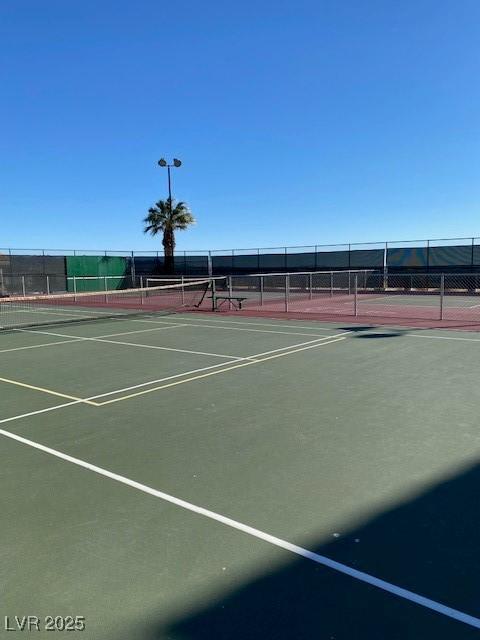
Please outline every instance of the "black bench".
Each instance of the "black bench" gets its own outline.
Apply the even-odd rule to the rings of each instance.
[[[247,297],[235,296],[226,296],[228,295],[222,296],[216,295],[213,297],[214,303],[214,309],[217,310],[226,302],[228,301],[233,304],[234,308],[241,311],[243,301],[247,300]]]

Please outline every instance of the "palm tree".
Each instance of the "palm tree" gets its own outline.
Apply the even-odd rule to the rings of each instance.
[[[152,207],[148,211],[148,215],[143,221],[145,225],[144,233],[149,233],[154,236],[161,232],[163,233],[163,238],[162,243],[164,248],[165,262],[165,271],[173,274],[174,266],[175,231],[180,230],[185,230],[191,225],[195,224],[195,220],[186,203],[182,202],[177,202],[173,199],[168,198],[165,200],[160,200]]]

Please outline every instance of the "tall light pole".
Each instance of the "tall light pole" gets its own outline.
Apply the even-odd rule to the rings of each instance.
[[[163,157],[158,161],[158,165],[162,167],[167,167],[168,173],[168,180],[169,198],[170,214],[172,214],[172,203],[171,182],[171,174],[170,170],[172,166],[173,167],[179,168],[182,164],[180,160],[174,158],[172,164],[167,163],[167,162]]]
[[[171,220],[173,213],[172,197],[171,184],[171,173],[170,171],[171,167],[179,168],[182,164],[180,160],[174,158],[172,164],[167,163],[167,161],[162,157],[158,162],[159,167],[167,167],[168,173],[169,206]],[[168,253],[168,256],[165,246],[165,267],[167,271],[174,271],[174,253],[173,234],[173,230],[170,230],[171,242],[171,250],[172,254]]]

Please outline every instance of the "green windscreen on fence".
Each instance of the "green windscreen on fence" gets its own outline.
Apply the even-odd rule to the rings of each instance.
[[[131,275],[131,267],[129,258],[114,256],[66,256],[67,274],[67,290],[80,292],[87,291],[96,291],[104,289],[105,276],[110,276],[108,279],[108,289],[121,289],[130,287]]]

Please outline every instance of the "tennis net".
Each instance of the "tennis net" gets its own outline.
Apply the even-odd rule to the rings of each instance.
[[[209,310],[212,306],[208,293],[212,288],[212,279],[207,279],[200,281],[179,283],[156,287],[95,292],[28,296],[17,296],[0,299],[0,329],[10,329],[105,318],[128,316],[161,311],[166,312],[185,311],[199,309]]]

